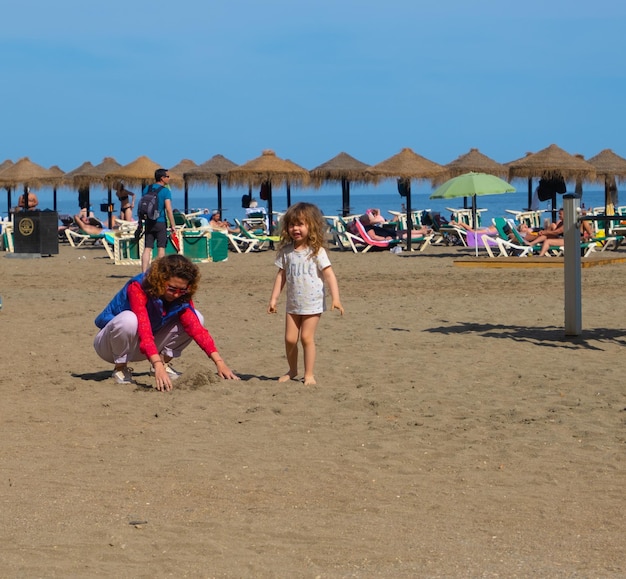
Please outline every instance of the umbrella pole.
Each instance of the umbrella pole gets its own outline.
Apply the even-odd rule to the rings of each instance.
[[[218,210],[223,220],[222,205],[222,190],[221,175],[216,175],[217,181],[217,194]]]
[[[56,213],[57,209],[57,190],[56,186],[54,187],[53,188],[53,209]]]
[[[108,187],[108,198],[107,196],[108,202],[107,210],[108,216],[108,225],[109,229],[113,229],[113,213],[112,194],[112,190],[110,184]]]
[[[290,183],[288,180],[286,186],[287,203],[287,207],[290,207],[291,205],[291,194]]]
[[[270,237],[273,232],[273,214],[272,191],[272,186],[271,181],[268,181],[268,211],[269,217],[268,230]],[[270,246],[273,250],[273,242],[270,241]]]
[[[477,196],[473,194],[472,199],[472,217],[474,233],[475,253],[476,257],[478,257],[478,226],[477,203]]]
[[[12,191],[11,187],[6,187],[7,195],[7,214],[10,218],[12,207],[11,208],[12,203],[12,198],[11,191]]]
[[[345,217],[350,214],[349,199],[350,195],[349,190],[349,182],[344,178],[342,178],[342,216]]]
[[[411,181],[409,177],[406,181],[406,207],[407,237],[407,242],[406,246],[408,252],[412,250],[412,245],[411,234],[413,226],[412,219],[411,189]]]
[[[25,183],[24,185],[23,194],[23,211],[28,211],[28,187]]]
[[[532,205],[533,196],[532,185],[532,177],[528,177],[528,187],[527,206],[527,210],[531,211]]]
[[[189,194],[188,187],[188,183],[187,179],[184,179],[184,213],[187,214],[189,213],[189,205],[188,192]]]

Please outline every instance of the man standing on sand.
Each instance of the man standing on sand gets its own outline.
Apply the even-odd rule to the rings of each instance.
[[[150,191],[157,191],[159,215],[156,220],[145,219],[145,223],[140,222],[137,230],[136,237],[140,237],[142,228],[145,229],[145,247],[141,256],[142,272],[146,272],[150,264],[155,240],[157,243],[157,258],[164,257],[168,238],[168,221],[172,235],[176,235],[175,228],[175,224],[171,201],[172,197],[169,185],[170,176],[168,170],[160,168],[155,171],[155,183],[148,186],[143,190],[143,196]]]

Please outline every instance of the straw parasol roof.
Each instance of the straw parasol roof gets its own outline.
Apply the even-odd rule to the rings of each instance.
[[[626,160],[612,151],[611,149],[605,149],[587,161],[587,162],[595,167],[597,176],[606,178],[616,176],[621,178],[626,177]]]
[[[404,191],[400,193],[406,198],[406,212],[407,228],[412,230],[411,179],[430,179],[433,184],[438,179],[448,175],[444,167],[417,154],[409,148],[403,148],[399,153],[369,168],[368,171],[377,178],[398,178],[398,189]],[[407,234],[407,249],[411,251],[411,236]]]
[[[365,183],[372,182],[374,179],[372,175],[366,172],[369,166],[344,152],[340,152],[339,154],[310,171],[311,181],[315,187],[319,187],[326,182],[342,182],[346,181],[356,183]]]
[[[508,179],[509,171],[508,167],[495,161],[482,153],[476,148],[471,148],[470,151],[444,166],[448,171],[449,176],[453,178],[470,172],[491,174],[504,179]]]
[[[64,181],[65,172],[56,165],[52,165],[48,170],[50,177],[49,183],[55,187],[63,183]]]
[[[579,178],[591,180],[595,178],[596,172],[594,166],[582,159],[568,153],[553,143],[548,147],[534,154],[528,154],[522,158],[505,164],[509,169],[509,178],[524,177],[528,178],[537,177],[562,177],[567,180]]]
[[[417,154],[409,148],[403,148],[399,153],[379,163],[368,168],[367,172],[377,177],[411,179],[426,179],[435,180],[440,177],[447,174],[444,167]]]
[[[6,169],[14,164],[12,160],[8,159],[7,159],[1,163],[0,164],[0,172],[4,171]]]
[[[230,169],[237,167],[236,164],[222,155],[217,154],[207,161],[184,172],[183,175],[186,184],[201,183],[215,183],[217,186],[217,191],[218,211],[222,212],[222,176],[226,175]]]
[[[185,172],[192,171],[199,166],[192,160],[188,159],[183,159],[176,165],[168,169],[173,173],[185,178]]]
[[[141,156],[130,163],[122,167],[113,170],[105,176],[112,181],[120,180],[131,185],[141,185],[154,180],[154,174],[156,170],[163,167],[150,159],[146,156]],[[171,181],[174,184],[182,185],[182,176],[170,171]]]
[[[74,187],[81,188],[89,185],[93,182],[98,180],[94,173],[95,167],[90,161],[86,161],[76,168],[66,173],[63,180],[65,184]]]
[[[111,172],[121,168],[121,164],[116,161],[113,157],[105,157],[102,162],[97,165],[93,168],[93,174],[95,178],[95,181],[105,184],[110,185],[116,184],[107,177]]]
[[[221,176],[225,176],[229,170],[238,166],[235,163],[220,154],[216,154],[210,159],[201,164],[196,167],[184,172],[184,178],[190,182],[217,182]]]
[[[261,156],[229,170],[226,176],[229,185],[267,185],[268,197],[267,196],[268,212],[270,219],[270,235],[272,231],[273,202],[272,197],[272,186],[284,183],[288,185],[308,183],[309,177],[308,171],[294,162],[277,157],[274,151],[268,149],[263,151]]]
[[[5,168],[0,174],[0,186],[11,187],[15,187],[19,184],[26,186],[31,186],[35,187],[46,184],[51,182],[51,175],[47,169],[31,161],[28,157],[24,157],[17,162]]]
[[[292,162],[277,157],[274,151],[269,149],[263,151],[261,156],[254,159],[242,165],[231,168],[226,175],[229,184],[236,185],[260,185],[266,182],[277,185],[287,182],[294,184],[300,184],[307,183],[309,178],[309,174],[307,170]]]

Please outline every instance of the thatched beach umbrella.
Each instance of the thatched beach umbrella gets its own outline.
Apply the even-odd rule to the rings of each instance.
[[[184,213],[189,213],[188,192],[188,182],[185,177],[185,172],[192,170],[197,167],[197,164],[193,161],[189,159],[183,159],[175,166],[170,168],[169,171],[171,171],[170,175],[173,173],[182,176],[183,180],[184,194]]]
[[[508,167],[495,161],[482,153],[476,148],[471,148],[470,151],[461,156],[444,166],[447,170],[450,178],[462,175],[469,172],[482,173],[496,176],[503,179],[507,179],[509,175],[509,171]]]
[[[397,178],[399,192],[406,197],[406,211],[407,229],[409,233],[412,229],[411,184],[411,179],[428,180],[435,182],[448,173],[444,167],[417,154],[409,148],[403,148],[399,153],[367,169],[375,178]],[[407,237],[407,249],[411,251],[411,238],[410,232]]]
[[[193,169],[187,171],[183,174],[184,180],[190,184],[195,183],[216,183],[217,187],[217,209],[222,215],[222,177],[225,177],[230,169],[237,167],[235,163],[220,154],[216,154],[210,159]]]
[[[616,177],[622,179],[626,177],[626,160],[609,149],[605,149],[587,161],[596,169],[596,176],[604,181],[605,191],[605,215],[614,214],[614,207],[617,202],[617,192]]]
[[[130,163],[119,168],[113,170],[106,175],[106,178],[115,181],[122,181],[130,185],[138,185],[142,187],[154,181],[154,174],[157,169],[165,167],[153,161],[146,156],[141,156]],[[170,183],[179,185],[182,185],[182,176],[170,171]]]
[[[273,214],[272,201],[272,186],[287,182],[297,184],[308,182],[309,172],[292,162],[284,160],[276,156],[275,152],[271,150],[264,150],[261,156],[229,170],[227,174],[228,183],[235,185],[260,185],[266,188],[268,199],[269,227],[271,235]]]
[[[107,187],[107,212],[109,225],[109,229],[113,227],[113,220],[112,215],[113,211],[112,187],[115,186],[119,187],[119,182],[114,182],[107,177],[109,173],[121,167],[121,164],[116,161],[113,157],[105,157],[102,162],[94,167],[93,170],[94,182],[97,182]]]
[[[57,212],[57,187],[63,183],[65,172],[60,169],[57,165],[52,165],[48,170],[50,174],[51,178],[50,184],[52,185],[53,189],[53,210]]]
[[[447,170],[449,179],[471,172],[493,175],[503,179],[508,179],[509,169],[504,165],[499,163],[482,153],[476,148],[471,148],[470,151],[461,156],[444,166]],[[437,179],[438,184],[446,180],[445,177]],[[464,206],[467,206],[467,198],[464,198]]]
[[[5,188],[7,192],[7,215],[10,211],[11,207],[11,186],[6,185]],[[0,164],[0,173],[9,167],[13,165],[13,160],[8,159]]]
[[[66,173],[63,182],[66,186],[77,189],[78,193],[78,204],[81,209],[86,209],[88,213],[91,206],[90,195],[90,184],[96,180],[93,174],[94,170],[94,166],[90,161],[86,161],[76,168]]]
[[[107,177],[112,172],[122,167],[120,163],[116,161],[113,157],[105,157],[102,162],[97,165],[93,168],[93,172],[94,176],[98,179],[100,183],[108,185],[110,188],[118,184]]]
[[[342,189],[342,214],[344,217],[350,214],[350,183],[370,183],[376,179],[367,170],[369,166],[344,152],[340,152],[339,154],[310,171],[311,180],[312,186],[319,187],[326,182],[340,182]]]
[[[533,154],[528,154],[522,158],[505,164],[509,169],[509,179],[520,177],[529,179],[528,204],[529,209],[532,203],[532,177],[554,179],[574,180],[578,178],[582,180],[591,180],[595,178],[596,172],[592,165],[580,158],[568,153],[553,143],[552,145]],[[556,200],[554,195],[552,201],[553,220],[556,215]]]
[[[25,157],[14,164],[9,166],[0,173],[0,186],[15,188],[21,184],[24,188],[24,209],[28,208],[27,197],[28,187],[37,187],[51,183],[52,177],[47,169],[29,160],[29,158]]]

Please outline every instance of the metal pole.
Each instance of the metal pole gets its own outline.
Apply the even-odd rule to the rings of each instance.
[[[411,186],[411,179],[406,177],[406,205],[407,239],[406,238],[407,244],[407,251],[412,251],[412,243],[411,234],[413,225],[412,216]]]
[[[221,175],[217,174],[219,175],[216,175],[217,181],[217,197],[218,209],[223,220],[223,216],[222,195],[222,188]]]
[[[573,194],[563,196],[564,204],[564,294],[565,316],[565,336],[580,336],[582,332],[581,281],[581,256],[579,216],[580,196]]]

